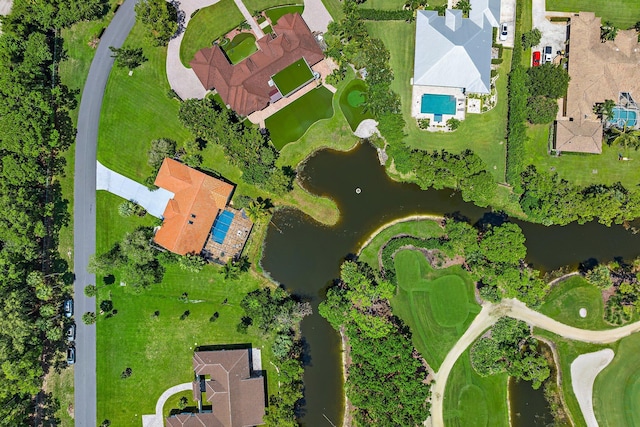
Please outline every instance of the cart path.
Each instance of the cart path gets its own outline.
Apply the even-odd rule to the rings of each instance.
[[[483,304],[482,309],[462,336],[448,353],[440,367],[434,376],[434,382],[431,389],[431,415],[425,422],[425,426],[444,427],[443,408],[443,398],[448,377],[455,363],[471,344],[502,317],[507,316],[523,321],[531,325],[551,332],[568,339],[585,342],[600,344],[612,343],[632,334],[640,331],[640,321],[618,328],[598,331],[581,329],[564,324],[529,308],[523,303],[515,299],[506,299],[498,304],[487,303]]]

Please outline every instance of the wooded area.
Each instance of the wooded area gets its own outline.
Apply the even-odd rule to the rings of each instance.
[[[65,56],[63,43],[58,31],[80,20],[96,18],[107,11],[107,3],[99,0],[79,1],[46,0],[37,2],[15,0],[11,14],[2,18],[2,34],[0,38],[0,208],[3,214],[0,220],[0,383],[0,425],[9,426],[33,424],[35,396],[40,392],[43,376],[50,366],[62,366],[62,350],[66,345],[62,334],[66,318],[61,315],[63,299],[73,279],[57,250],[58,231],[70,219],[66,201],[62,198],[60,186],[53,177],[63,174],[64,160],[61,155],[74,142],[75,130],[68,112],[76,107],[78,94],[60,83],[57,72],[57,62]],[[41,420],[49,416],[47,395],[39,399]]]

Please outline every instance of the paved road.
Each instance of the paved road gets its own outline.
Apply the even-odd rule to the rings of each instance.
[[[75,317],[77,324],[75,384],[75,426],[80,427],[92,427],[97,425],[96,402],[96,332],[95,325],[85,326],[81,320],[82,313],[95,311],[95,300],[84,295],[84,287],[89,284],[95,284],[95,276],[87,272],[89,256],[95,253],[96,233],[96,151],[99,119],[104,92],[113,61],[110,54],[109,46],[121,47],[135,21],[134,5],[137,0],[126,0],[114,17],[102,38],[92,62],[80,104],[75,154],[74,199],[74,260],[76,281],[74,285],[75,301]]]
[[[529,308],[523,303],[514,299],[506,299],[498,304],[484,303],[482,309],[462,336],[448,353],[439,370],[434,376],[434,382],[431,392],[431,417],[425,421],[425,426],[444,427],[443,408],[443,398],[448,377],[455,363],[463,352],[490,327],[498,321],[500,317],[507,316],[523,321],[533,326],[552,332],[565,338],[578,341],[602,344],[612,343],[632,334],[640,331],[640,321],[614,329],[593,331],[576,328],[559,322]]]

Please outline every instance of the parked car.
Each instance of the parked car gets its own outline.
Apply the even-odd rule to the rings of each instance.
[[[501,26],[499,38],[499,40],[503,41],[507,40],[508,28],[507,24],[506,23],[502,23]]]
[[[75,360],[76,356],[75,349],[74,347],[68,347],[67,350],[67,363],[68,365],[72,365],[75,364]]]
[[[535,67],[540,66],[541,56],[541,52],[539,51],[533,51],[532,55],[533,59],[532,62],[532,66]]]
[[[64,301],[63,307],[64,315],[68,318],[72,317],[73,315],[74,304],[73,303],[73,299],[68,299]]]
[[[66,333],[67,340],[71,342],[75,340],[76,332],[76,327],[75,323],[73,324],[71,324],[67,330],[67,335]]]
[[[552,46],[545,46],[544,51],[543,63],[552,62],[553,60]]]

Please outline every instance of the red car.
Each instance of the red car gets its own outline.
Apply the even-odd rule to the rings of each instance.
[[[533,57],[532,65],[533,67],[540,66],[541,56],[541,52],[539,51],[534,51],[532,55]]]

